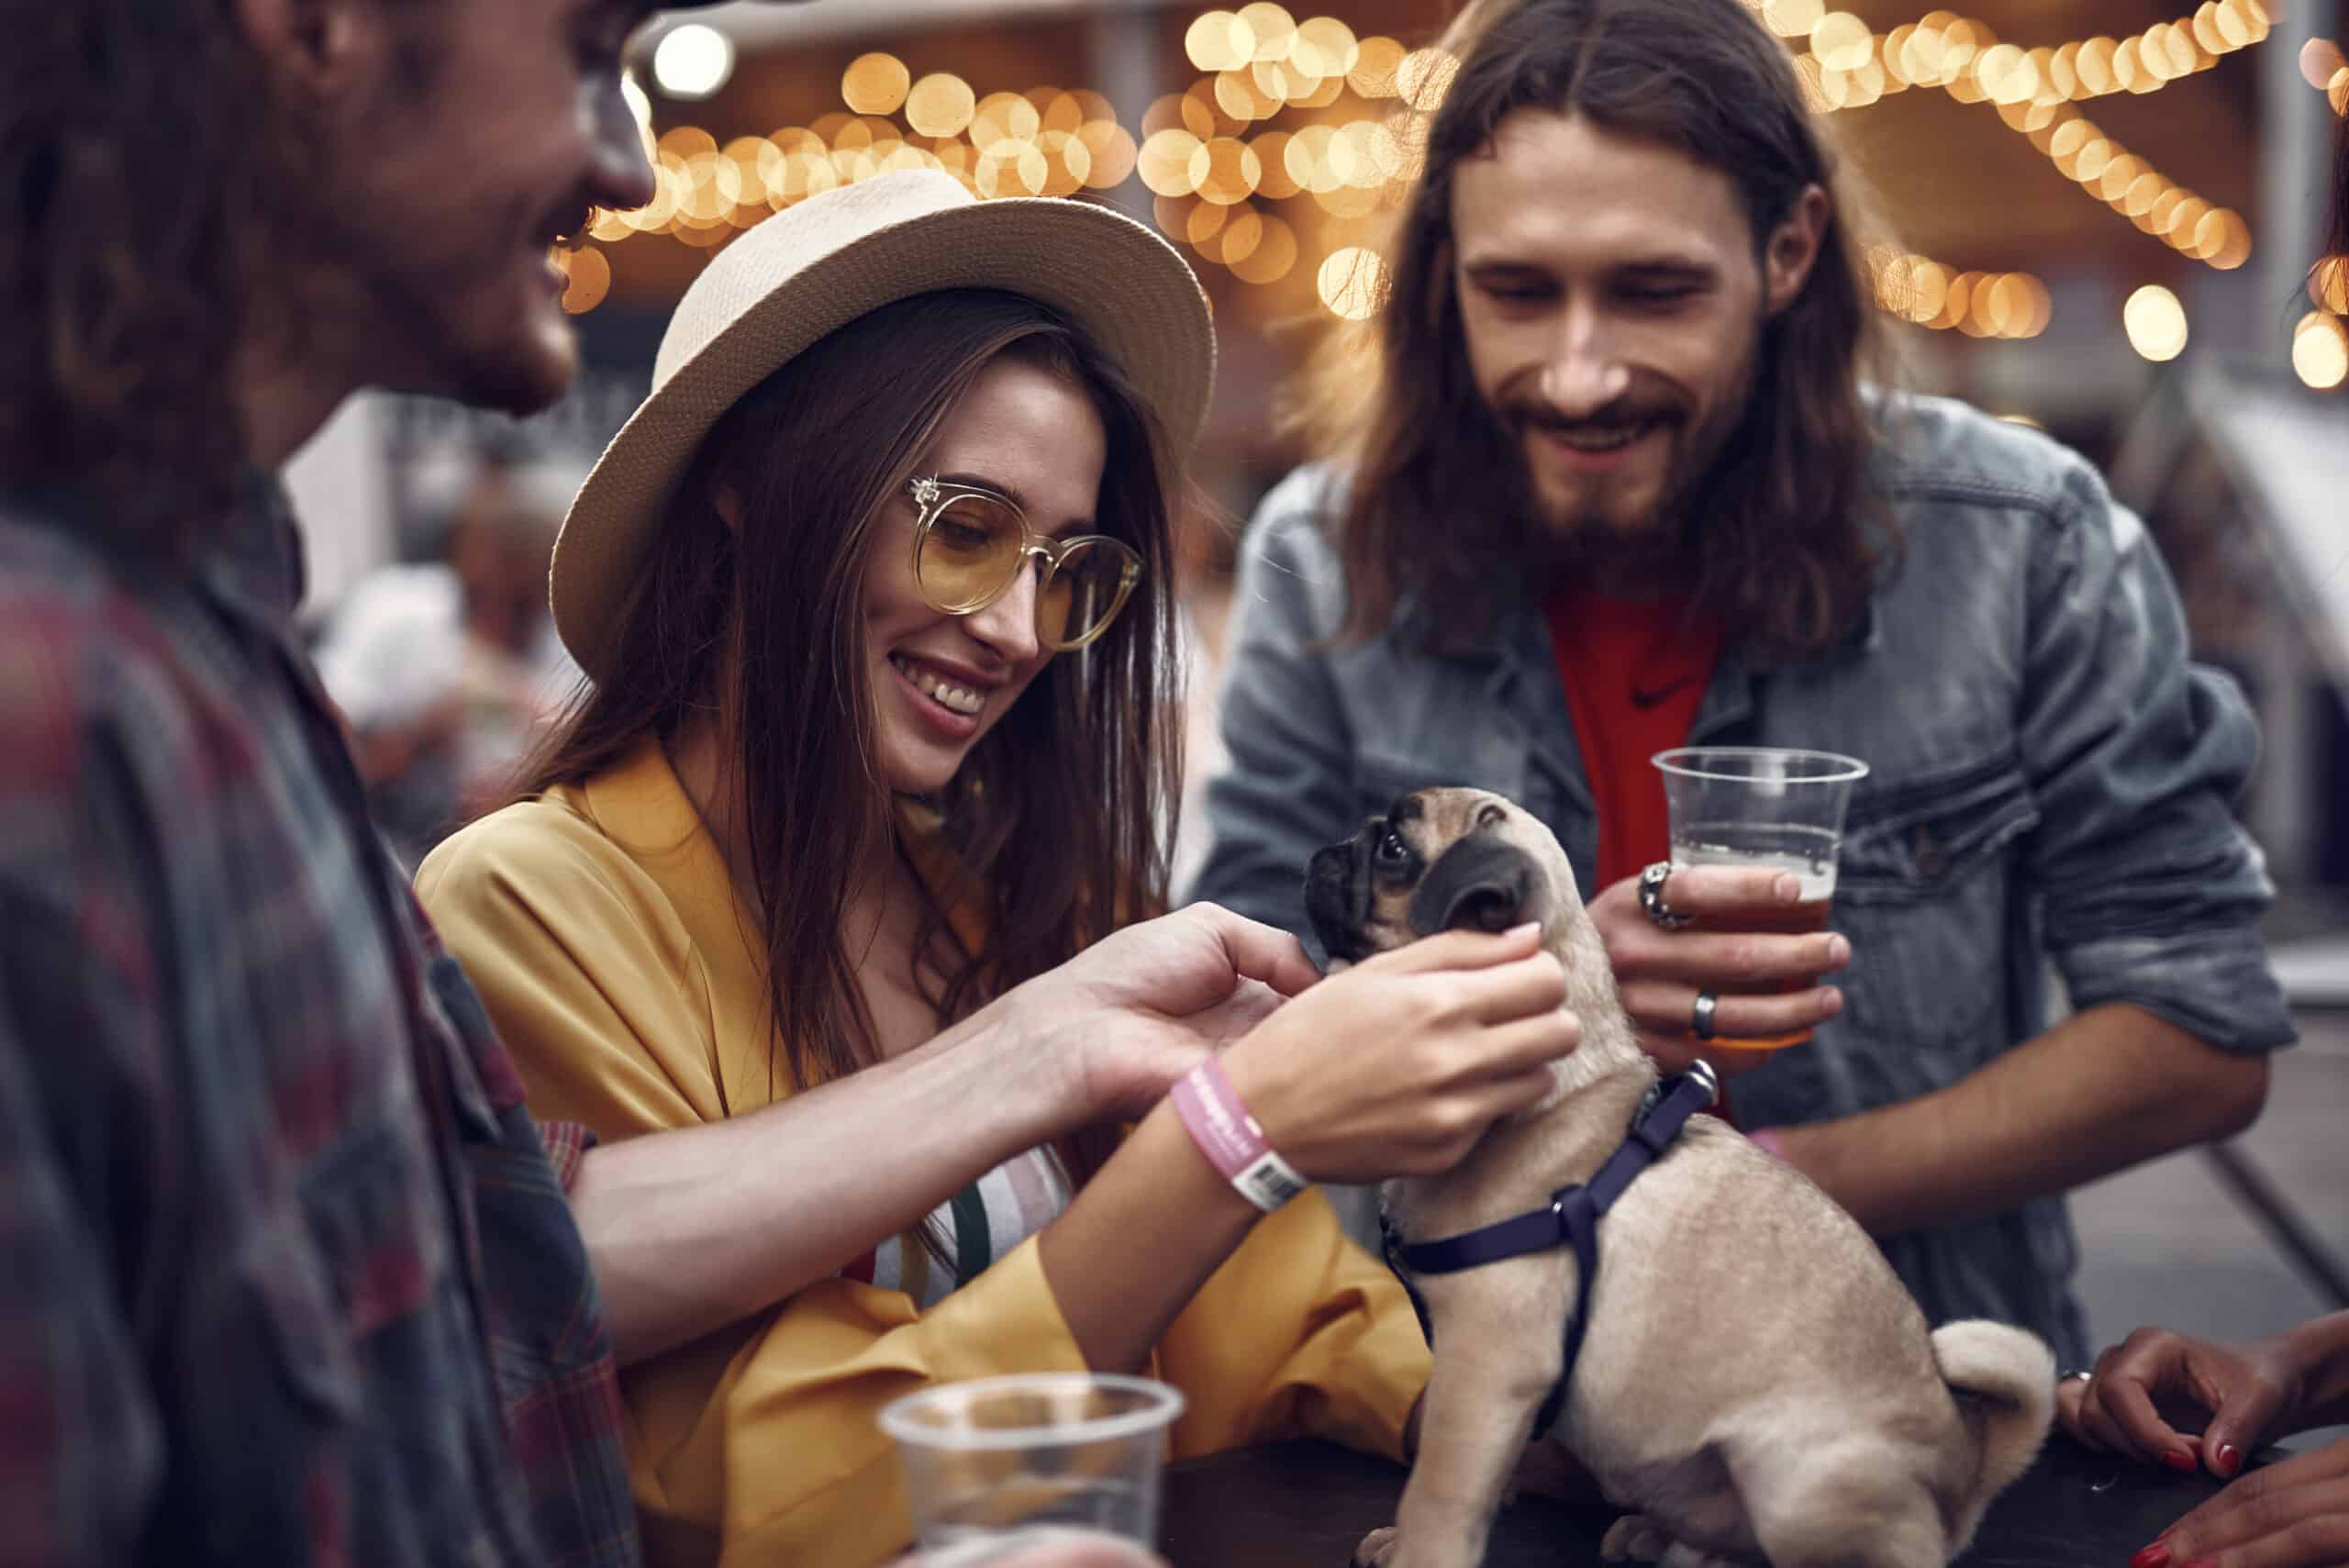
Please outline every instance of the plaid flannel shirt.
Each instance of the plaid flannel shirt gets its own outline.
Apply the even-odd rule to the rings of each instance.
[[[611,1350],[563,1186],[584,1145],[577,1129],[532,1127],[518,1077],[464,977],[439,947],[371,826],[334,718],[290,635],[300,558],[277,487],[261,481],[228,547],[189,573],[104,548],[72,497],[0,499],[0,1563],[624,1565],[639,1558]]]

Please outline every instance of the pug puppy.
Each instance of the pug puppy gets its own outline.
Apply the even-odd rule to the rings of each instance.
[[[2023,1329],[1976,1320],[1929,1330],[1921,1312],[1860,1226],[1804,1177],[1713,1117],[1697,1116],[1599,1221],[1600,1259],[1584,1343],[1550,1440],[1561,1442],[1628,1514],[1605,1537],[1605,1554],[1682,1568],[1765,1562],[1778,1568],[1941,1568],[1967,1545],[1989,1501],[2032,1462],[2051,1422],[2055,1369],[2045,1344]],[[1553,1091],[1531,1111],[1496,1125],[1453,1171],[1386,1183],[1381,1204],[1406,1242],[1431,1241],[1549,1206],[1556,1189],[1589,1180],[1619,1145],[1657,1076],[1619,1004],[1607,953],[1556,840],[1538,820],[1495,794],[1450,787],[1408,794],[1351,840],[1317,852],[1307,874],[1307,911],[1335,966],[1456,926],[1497,930],[1537,920],[1565,970],[1582,1044],[1554,1067]],[[1374,1531],[1355,1552],[1364,1568],[1474,1568],[1539,1410],[1562,1371],[1564,1329],[1577,1295],[1574,1251],[1562,1246],[1475,1268],[1414,1278],[1432,1324],[1434,1358],[1417,1454],[1394,1528]]]

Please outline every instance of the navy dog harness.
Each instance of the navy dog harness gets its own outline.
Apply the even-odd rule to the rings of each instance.
[[[1573,1246],[1577,1266],[1576,1299],[1565,1329],[1564,1370],[1542,1404],[1533,1429],[1536,1436],[1549,1429],[1560,1413],[1586,1329],[1592,1291],[1598,1266],[1598,1222],[1643,1171],[1668,1150],[1692,1115],[1718,1099],[1718,1081],[1710,1066],[1698,1060],[1687,1072],[1654,1084],[1631,1123],[1626,1139],[1588,1182],[1557,1189],[1548,1207],[1439,1240],[1389,1247],[1407,1270],[1422,1274],[1457,1272],[1565,1244]]]

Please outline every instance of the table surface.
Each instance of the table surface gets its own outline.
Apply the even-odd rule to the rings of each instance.
[[[1171,1464],[1163,1478],[1159,1549],[1174,1568],[1346,1568],[1353,1547],[1368,1530],[1391,1522],[1406,1473],[1399,1465],[1320,1442],[1302,1440]],[[2092,1452],[2058,1433],[2031,1472],[1996,1499],[1963,1562],[1965,1568],[2070,1568],[2121,1562],[2219,1488],[2208,1476],[2186,1476]],[[1487,1549],[1486,1568],[1580,1568],[1599,1563],[1598,1545],[1613,1513],[1573,1508],[1549,1499],[1525,1496],[1500,1515]]]

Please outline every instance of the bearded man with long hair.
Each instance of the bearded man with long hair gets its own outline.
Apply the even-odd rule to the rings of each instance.
[[[1426,129],[1426,169],[1397,219],[1383,307],[1357,340],[1336,344],[1305,409],[1319,459],[1264,500],[1242,553],[1220,717],[1230,760],[1208,792],[1213,843],[1196,891],[1258,917],[1299,925],[1297,868],[1411,787],[1466,784],[1512,794],[1555,828],[1577,871],[1647,1049],[1668,1065],[1702,1051],[1731,1073],[1731,1114],[1868,1225],[1934,1320],[1988,1316],[2033,1329],[2076,1361],[2087,1351],[2064,1192],[2134,1162],[2243,1129],[2264,1104],[2268,1052],[2294,1037],[2255,927],[2272,895],[2259,854],[2228,810],[2256,752],[2252,717],[2229,681],[2189,662],[2178,604],[2153,543],[2086,462],[2041,436],[1949,401],[1890,394],[1868,378],[1872,312],[1845,181],[1785,50],[1739,0],[1475,0],[1444,40],[1458,71]],[[1637,875],[1669,854],[1656,752],[1688,743],[1809,747],[1857,756],[1871,769],[1854,792],[1829,930],[1787,931],[1792,874],[1710,865]],[[2052,1020],[2043,980],[2051,964],[2068,987],[2069,1016]],[[1809,1035],[1766,1054],[1709,1040]]]

